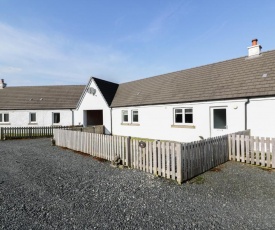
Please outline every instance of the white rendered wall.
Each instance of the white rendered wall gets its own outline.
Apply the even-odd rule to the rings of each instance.
[[[275,138],[275,97],[271,97],[269,98],[268,98],[251,99],[250,102],[247,107],[248,113],[248,129],[251,129],[251,135],[255,136],[266,137],[271,137]]]
[[[210,112],[212,107],[227,107],[227,121],[228,129],[221,131],[218,135],[225,135],[223,134],[244,130],[245,126],[245,104],[246,100],[236,100],[234,101],[219,101],[213,102],[193,103],[161,105],[146,106],[122,108],[113,108],[112,113],[113,121],[113,134],[118,135],[165,140],[171,140],[183,142],[188,142],[198,140],[200,140],[200,136],[207,138],[211,136],[211,121]],[[196,128],[176,128],[170,126],[173,125],[173,108],[193,108],[193,124]],[[129,118],[131,123],[130,111],[136,109],[139,111],[139,125],[126,125],[122,124],[121,110],[129,110]]]
[[[93,79],[92,80],[89,84],[88,87],[92,87],[96,89],[96,91],[95,95],[90,94],[86,92],[82,101],[79,107],[75,112],[74,121],[75,125],[82,125],[85,123],[84,120],[84,111],[87,110],[103,110],[103,123],[105,127],[105,133],[110,135],[111,131],[111,110],[108,105],[100,91],[95,83]]]
[[[8,113],[9,115],[9,122],[7,123],[0,123],[0,127],[22,127],[41,126],[46,126],[57,125],[68,126],[72,125],[72,111],[70,110],[11,110],[5,111],[1,110],[0,113]],[[53,113],[60,113],[60,123],[56,124],[53,124]],[[30,123],[30,113],[36,113],[36,122]]]

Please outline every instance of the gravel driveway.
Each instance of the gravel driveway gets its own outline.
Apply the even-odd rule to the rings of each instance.
[[[159,229],[274,229],[275,223],[275,171],[267,171],[257,167],[234,162],[229,162],[187,183],[179,185],[174,182],[136,170],[111,168],[109,162],[101,162],[89,156],[85,156],[69,150],[51,146],[49,139],[37,139],[35,140],[24,140],[4,141],[0,142],[0,228],[5,229]]]

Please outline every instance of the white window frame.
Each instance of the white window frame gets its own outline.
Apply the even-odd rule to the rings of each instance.
[[[30,112],[29,117],[29,123],[37,123],[37,121],[36,112]],[[35,115],[35,119],[36,120],[32,121],[32,117],[33,113]]]
[[[0,123],[4,123],[5,124],[9,123],[9,113],[0,113],[1,117]],[[8,119],[8,121],[5,121],[5,115],[7,115]]]
[[[174,108],[173,112],[173,116],[174,124],[177,125],[193,125],[194,122],[193,109],[192,107],[181,107],[177,108]],[[192,123],[186,123],[185,120],[186,120],[185,115],[188,114],[192,114]],[[182,122],[176,122],[176,114],[183,114],[182,115]],[[181,110],[181,113],[177,112],[179,113],[176,113],[176,110]],[[187,111],[185,110],[190,110],[191,108],[192,112]]]
[[[130,122],[129,119],[129,111],[127,110],[122,110],[121,113],[122,119],[122,123],[129,123]],[[127,115],[127,121],[124,120],[124,116]]]
[[[131,111],[132,117],[132,123],[139,123],[139,114],[138,110],[133,110]],[[137,112],[137,116],[138,120],[136,121],[134,121],[134,113]]]
[[[52,120],[53,124],[60,124],[61,119],[61,115],[60,112],[53,112],[52,116],[53,122]],[[59,114],[59,122],[57,123],[55,123],[55,114]]]

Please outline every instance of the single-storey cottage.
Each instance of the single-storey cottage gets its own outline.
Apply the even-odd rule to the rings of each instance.
[[[187,142],[234,132],[250,128],[252,135],[275,137],[275,50],[262,52],[261,47],[255,38],[248,50],[247,56],[148,78],[120,84],[110,82],[92,77],[86,86],[4,87],[4,81],[0,90],[0,125],[23,126],[36,124],[43,125],[55,125],[58,120],[60,125],[104,125],[106,134],[140,137],[144,138],[170,140]]]
[[[252,42],[252,46],[248,47],[248,56],[238,58],[158,76],[120,84],[111,105],[112,109],[112,133],[116,135],[125,135],[156,139],[173,140],[187,142],[234,132],[250,128],[253,135],[275,137],[275,50],[261,53],[261,47],[255,38]]]
[[[62,126],[75,125],[74,116],[74,110],[75,110],[80,97],[85,87],[84,85],[66,86],[32,86],[8,87],[2,78],[0,82],[0,127],[20,127],[49,126],[53,125]]]

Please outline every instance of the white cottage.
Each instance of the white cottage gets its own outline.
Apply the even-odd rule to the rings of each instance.
[[[234,132],[246,129],[251,129],[252,135],[275,137],[275,50],[261,53],[261,46],[257,44],[257,40],[253,39],[251,47],[248,47],[248,56],[162,75],[126,83],[120,84],[111,105],[112,111],[112,131],[113,135],[119,135],[187,142]]]
[[[11,87],[7,87],[3,79],[0,82],[0,127],[25,127],[48,126],[56,125],[57,126],[70,126],[74,124],[74,110],[75,110],[80,97],[85,87],[84,85],[80,86],[79,85],[71,86],[33,86]]]

